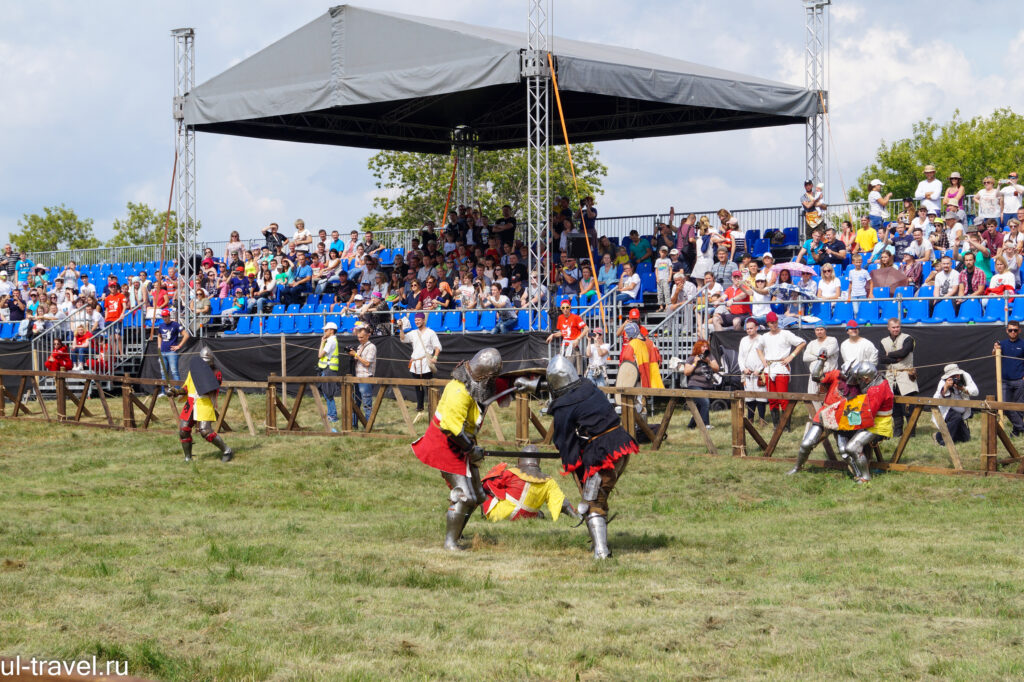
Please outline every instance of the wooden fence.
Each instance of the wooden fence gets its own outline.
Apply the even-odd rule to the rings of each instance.
[[[289,436],[360,437],[410,441],[422,435],[427,422],[415,423],[412,409],[401,389],[425,388],[428,416],[433,414],[446,380],[271,375],[266,382],[224,382],[217,404],[217,431],[234,431],[226,416],[233,406],[249,435]],[[680,454],[718,456],[791,462],[795,451],[784,457],[776,456],[788,424],[798,422],[797,411],[802,405],[809,417],[820,395],[801,393],[764,393],[604,387],[622,405],[621,424],[651,451],[661,451],[672,433],[673,418],[693,419],[704,448],[667,448]],[[890,471],[912,471],[937,474],[994,475],[1024,478],[1024,460],[1003,426],[1000,411],[1024,410],[1024,403],[999,402],[990,396],[983,400],[956,400],[898,396],[894,399],[909,410],[909,420],[901,439],[885,441],[871,448],[872,468]],[[159,394],[170,382],[124,376],[46,372],[22,370],[0,370],[0,418],[60,423],[115,430],[177,433],[177,419],[183,400]],[[528,443],[551,445],[553,436],[550,418],[540,412],[538,402],[525,395],[514,395],[511,425],[499,418],[499,410],[488,410],[480,442],[519,447]],[[902,462],[915,427],[925,413],[934,416],[951,466],[916,465]],[[700,418],[695,399],[703,398],[729,403],[729,451],[724,453]],[[977,417],[970,423],[980,425],[980,435],[967,444],[954,444],[938,409],[942,406],[971,408]],[[789,400],[778,427],[764,434],[745,415],[746,398]],[[326,383],[339,384],[338,423],[328,422],[326,404],[319,387]],[[830,438],[821,443],[826,459],[809,461],[810,465],[843,468]],[[386,399],[393,400],[399,419],[397,430],[381,428],[381,411]],[[368,414],[362,412],[354,388],[357,383],[373,385],[373,402]],[[636,399],[659,406],[657,424],[636,409]],[[964,468],[965,445],[980,454],[979,468]],[[263,415],[255,414],[250,396],[262,392],[266,401]],[[301,412],[309,394],[315,410]],[[350,424],[354,412],[357,426]],[[799,418],[799,429],[806,419]]]

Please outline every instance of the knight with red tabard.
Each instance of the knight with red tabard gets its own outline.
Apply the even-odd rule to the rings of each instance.
[[[811,375],[825,394],[823,402],[807,427],[800,445],[796,464],[789,474],[794,474],[800,471],[813,447],[835,432],[841,456],[858,482],[870,481],[870,470],[864,450],[871,444],[891,437],[893,433],[892,415],[894,400],[891,388],[874,364],[864,361],[854,361],[839,369],[824,372],[824,358],[812,362]]]

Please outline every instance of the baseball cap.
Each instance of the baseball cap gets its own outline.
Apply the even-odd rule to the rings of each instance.
[[[571,303],[570,299],[566,298],[565,298],[560,301],[560,307],[565,306],[569,306],[572,304]]]
[[[869,182],[869,186],[873,186],[877,185],[880,186],[884,185],[884,184],[881,180],[876,178],[877,179],[873,179]]]
[[[594,334],[601,335],[603,334],[603,329],[600,327],[596,327],[592,329],[592,333]]]
[[[360,300],[358,301],[364,300],[362,295],[360,294],[356,294],[353,298],[353,300]]]
[[[671,249],[669,253],[674,256],[679,254],[679,250],[677,249]]]
[[[6,279],[8,276],[7,272],[5,271],[0,271],[0,278],[2,278]]]
[[[337,331],[338,328],[336,323],[332,322],[327,322],[323,327],[325,330],[330,329],[336,331]]]
[[[640,312],[638,308],[631,308],[628,315],[629,319],[634,320],[640,318]]]
[[[731,273],[732,278],[739,278],[743,276],[743,275],[742,271],[736,270]]]
[[[846,327],[849,329],[858,328],[858,324],[856,320],[850,320],[846,323]]]
[[[163,309],[160,313],[162,317],[170,317],[171,314],[169,310],[165,309]]]
[[[761,257],[762,259],[766,258],[770,258],[774,260],[774,258],[773,254],[769,251],[764,253]]]
[[[758,273],[755,277],[755,281],[766,281],[767,279],[766,275],[763,273]]]
[[[766,319],[767,322],[778,322],[778,315],[773,311],[772,311],[767,314]]]

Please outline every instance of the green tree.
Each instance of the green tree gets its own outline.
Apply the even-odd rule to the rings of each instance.
[[[100,246],[100,241],[93,235],[93,219],[80,219],[74,211],[61,204],[60,206],[44,207],[43,214],[25,214],[18,222],[19,231],[10,233],[9,239],[20,251],[53,251],[67,249],[94,248]]]
[[[1009,170],[1019,170],[1024,163],[1024,137],[1020,134],[1024,127],[1024,116],[1016,114],[1009,108],[995,110],[990,117],[979,116],[968,120],[961,120],[959,110],[955,111],[951,120],[941,125],[929,118],[914,124],[912,136],[887,144],[883,139],[873,161],[859,177],[857,185],[849,189],[850,201],[864,201],[868,193],[867,183],[876,177],[885,183],[884,192],[893,192],[893,199],[912,197],[918,183],[923,177],[923,166],[930,164],[935,166],[945,188],[948,184],[948,174],[954,171],[959,171],[969,196],[982,188],[982,179],[988,175],[1004,177]]]
[[[115,219],[113,223],[114,235],[105,245],[110,246],[128,246],[144,244],[158,244],[163,242],[166,227],[166,238],[168,243],[176,242],[181,226],[174,211],[170,211],[170,219],[168,224],[168,211],[161,212],[143,203],[136,203],[129,201],[127,205],[127,217]]]
[[[383,151],[371,157],[368,165],[382,194],[374,199],[375,212],[368,215],[359,222],[362,227],[388,227],[394,229],[418,229],[426,219],[443,222],[443,212],[452,176],[453,158],[448,156],[403,152]],[[490,218],[492,223],[501,215],[501,206],[507,203],[522,223],[527,199],[527,158],[525,149],[490,151],[478,151],[474,159],[475,182],[474,199],[480,202],[482,213]],[[600,162],[595,145],[588,143],[573,146],[573,159],[579,185],[579,196],[600,196],[602,178],[607,175],[607,167]],[[552,146],[550,152],[550,192],[553,199],[561,195],[577,198],[564,146]]]

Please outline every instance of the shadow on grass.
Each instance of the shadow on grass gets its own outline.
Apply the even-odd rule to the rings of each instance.
[[[613,547],[614,551],[622,553],[646,553],[665,548],[677,543],[677,539],[664,533],[654,534],[645,533],[638,535],[634,533],[618,533],[614,531],[614,525],[609,528],[609,545]]]

